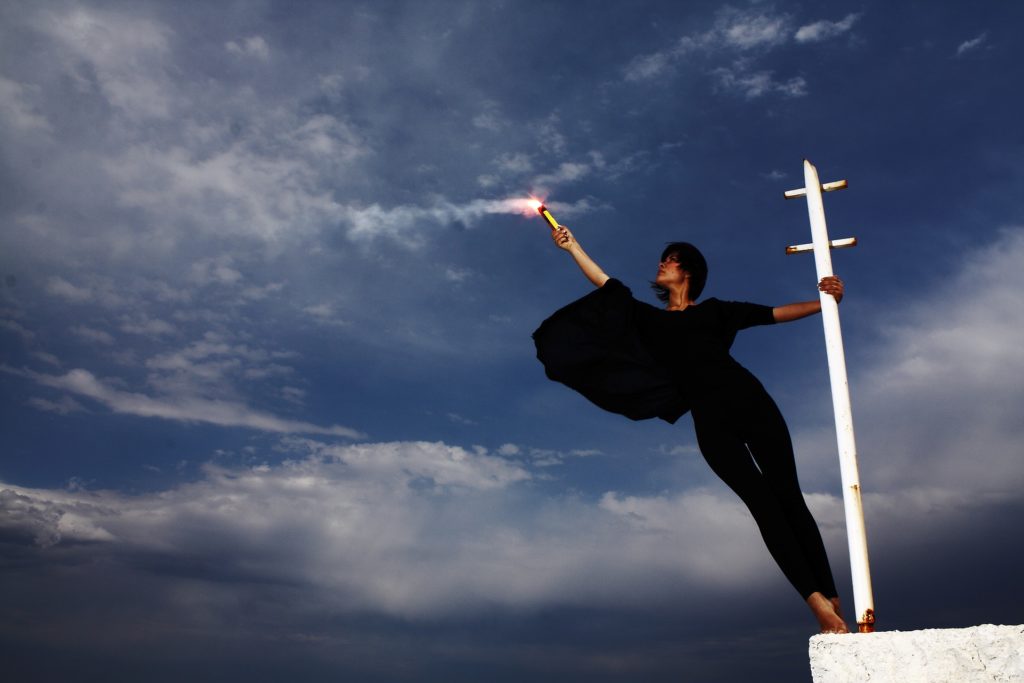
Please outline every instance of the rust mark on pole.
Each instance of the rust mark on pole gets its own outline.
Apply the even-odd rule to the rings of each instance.
[[[873,609],[867,609],[864,615],[863,621],[858,621],[858,631],[861,633],[874,633],[875,613]]]

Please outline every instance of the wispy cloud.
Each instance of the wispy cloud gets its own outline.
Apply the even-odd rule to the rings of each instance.
[[[55,39],[55,43],[61,47],[67,70],[82,89],[89,90],[96,86],[116,109],[131,120],[164,119],[170,116],[173,109],[171,88],[167,70],[172,34],[166,27],[144,18],[138,18],[119,13],[77,7],[65,13],[51,12],[39,14],[36,20],[37,28]],[[88,71],[81,70],[81,62],[91,67]]]
[[[838,21],[822,20],[802,26],[796,31],[794,38],[798,43],[820,42],[848,32],[859,19],[861,15],[857,13],[852,13]]]
[[[91,288],[83,287],[75,285],[60,277],[52,277],[47,281],[46,290],[49,294],[74,302],[85,302],[94,300],[97,296],[95,291]]]
[[[39,397],[30,398],[28,402],[32,407],[45,412],[49,412],[61,415],[66,415],[78,412],[86,412],[86,408],[69,396],[63,396],[57,401],[53,401]]]
[[[504,172],[516,174],[527,173],[533,170],[533,163],[528,155],[523,153],[504,153],[497,158],[494,162],[498,169]]]
[[[774,14],[754,9],[745,11],[729,7],[719,12],[713,26],[706,32],[684,36],[667,49],[634,58],[623,70],[626,81],[640,81],[652,79],[668,72],[687,55],[698,53],[712,54],[724,51],[737,51],[744,52],[775,47],[788,41],[791,21],[787,15]]]
[[[25,342],[32,342],[35,337],[35,333],[25,327],[24,325],[17,321],[12,319],[0,319],[0,329],[14,334],[18,336]]]
[[[499,103],[492,101],[483,102],[483,111],[472,118],[472,123],[474,127],[493,132],[497,132],[505,128],[508,124],[501,115]]]
[[[563,162],[554,172],[547,174],[543,174],[535,177],[532,182],[533,187],[537,190],[547,190],[554,186],[578,180],[588,175],[591,171],[591,165],[585,163]]]
[[[745,50],[753,48],[775,46],[787,42],[790,20],[787,16],[729,9],[722,12],[715,30],[725,44]]]
[[[89,343],[111,346],[115,343],[115,338],[108,332],[83,325],[76,325],[69,330],[79,338]]]
[[[3,128],[15,131],[22,135],[42,135],[47,139],[51,130],[51,125],[45,116],[41,115],[32,100],[40,88],[19,83],[0,76],[0,120],[3,124]]]
[[[121,390],[102,381],[85,369],[74,369],[63,375],[50,375],[0,366],[0,371],[27,377],[42,385],[92,399],[116,413],[185,422],[211,424],[226,427],[239,427],[274,433],[320,434],[358,439],[366,436],[357,430],[337,425],[326,427],[302,421],[285,419],[237,402],[185,395],[162,397]]]
[[[720,55],[733,55],[732,65],[713,68],[711,72],[722,91],[738,94],[748,99],[756,99],[771,94],[777,94],[786,97],[800,97],[807,94],[807,82],[801,75],[777,80],[772,70],[757,68],[753,57],[784,45],[792,39],[799,43],[820,42],[848,32],[860,18],[860,14],[853,13],[836,22],[823,20],[802,26],[794,32],[790,15],[757,9],[741,10],[729,7],[720,11],[712,28],[705,32],[681,37],[673,46],[664,50],[636,57],[622,70],[626,81],[646,81],[668,74],[689,55],[702,55],[709,57]]]
[[[192,150],[181,146],[155,147],[150,144],[133,147],[109,159],[104,166],[117,187],[119,205],[144,211],[155,223],[179,231],[198,228],[210,235],[231,234],[273,241],[290,231],[306,235],[341,219],[345,208],[327,192],[327,167],[340,168],[369,152],[350,127],[339,119],[324,113],[308,118],[298,118],[285,122],[274,121],[278,143],[272,150],[260,149],[259,141],[227,144],[219,149],[209,143]]]
[[[963,42],[959,45],[956,51],[956,56],[959,57],[966,53],[976,50],[986,43],[987,39],[987,32],[984,32],[974,38]]]
[[[175,334],[176,330],[175,326],[163,320],[151,318],[145,315],[133,315],[125,318],[120,325],[120,330],[127,333],[148,337],[158,337]]]
[[[248,37],[237,41],[230,41],[225,44],[225,48],[229,54],[241,57],[253,58],[262,61],[267,61],[270,57],[270,49],[265,39],[260,35]]]
[[[728,67],[724,67],[717,69],[713,72],[717,79],[718,86],[725,91],[739,94],[749,100],[755,99],[769,94],[776,93],[788,97],[801,97],[807,95],[807,85],[805,79],[801,77],[793,77],[784,81],[776,80],[772,71],[749,71],[744,62]]]

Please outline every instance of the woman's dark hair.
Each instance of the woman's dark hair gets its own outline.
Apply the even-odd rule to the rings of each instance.
[[[690,275],[690,286],[689,295],[695,300],[699,297],[705,286],[708,271],[706,260],[699,250],[691,244],[686,242],[672,242],[667,245],[662,253],[660,261],[664,261],[671,256],[675,256],[678,260],[679,266]],[[658,299],[664,303],[669,303],[669,291],[652,281],[651,286]]]

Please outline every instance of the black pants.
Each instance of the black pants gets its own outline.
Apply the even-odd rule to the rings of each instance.
[[[755,386],[747,384],[742,391],[730,391],[728,396],[711,396],[694,404],[692,411],[699,448],[712,469],[744,502],[752,514],[769,551],[786,577],[804,599],[818,591],[830,598],[838,596],[824,546],[816,522],[807,507],[799,486],[791,438],[785,422],[775,403],[752,375]]]

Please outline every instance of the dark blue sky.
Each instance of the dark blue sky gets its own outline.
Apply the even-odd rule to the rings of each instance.
[[[0,9],[0,649],[19,680],[450,680],[809,680],[805,643],[815,624],[764,549],[749,514],[699,458],[688,416],[674,426],[610,416],[544,376],[529,335],[546,316],[590,288],[538,219],[521,215],[522,199],[536,192],[606,270],[644,299],[665,241],[697,242],[711,264],[707,295],[776,305],[815,297],[813,257],[784,255],[785,245],[810,241],[805,203],[781,198],[802,183],[802,158],[851,189],[825,196],[832,237],[858,236],[861,246],[832,255],[849,289],[842,310],[880,628],[901,630],[1021,622],[1023,555],[1013,542],[1022,512],[1023,304],[1016,287],[1024,257],[1021,8],[1013,3],[862,2],[842,7],[800,2],[7,2]],[[822,326],[814,319],[742,333],[733,354],[760,377],[788,416],[807,498],[822,527],[845,601],[853,612]]]

